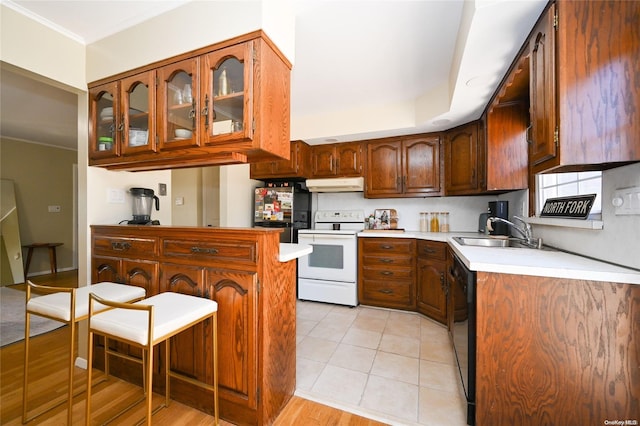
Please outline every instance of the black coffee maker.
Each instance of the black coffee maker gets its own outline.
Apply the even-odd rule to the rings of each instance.
[[[508,220],[509,216],[508,207],[508,201],[492,201],[488,203],[488,214],[489,218],[494,217],[500,218]],[[500,235],[509,236],[509,225],[503,222],[495,221],[491,223],[492,230],[488,231],[492,235]]]
[[[160,225],[158,220],[151,221],[151,211],[155,200],[155,210],[159,212],[159,198],[154,193],[153,189],[143,188],[131,188],[129,192],[130,192],[133,198],[133,205],[132,210],[133,216],[133,220],[130,220],[126,223],[134,225]]]

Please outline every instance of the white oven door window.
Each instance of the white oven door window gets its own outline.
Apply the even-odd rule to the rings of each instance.
[[[335,281],[356,282],[356,266],[357,262],[356,239],[354,235],[305,234],[301,234],[299,237],[299,244],[308,244],[313,246],[313,252],[309,255],[299,259],[299,277],[324,280]]]

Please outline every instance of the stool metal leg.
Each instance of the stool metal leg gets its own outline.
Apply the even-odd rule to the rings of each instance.
[[[30,320],[31,314],[25,310],[25,338],[24,361],[23,386],[23,399],[22,422],[23,424],[27,422],[27,412],[28,390],[28,372],[30,340]],[[30,294],[30,289],[27,285],[27,300],[29,300]]]

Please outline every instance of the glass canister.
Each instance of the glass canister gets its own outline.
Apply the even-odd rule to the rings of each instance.
[[[420,232],[428,232],[429,230],[428,217],[428,213],[426,212],[420,212],[419,222],[419,226]]]
[[[440,227],[439,224],[439,213],[437,212],[431,212],[430,221],[430,232],[439,232]]]
[[[449,224],[449,212],[442,212],[440,215],[440,232],[448,232],[450,231]]]

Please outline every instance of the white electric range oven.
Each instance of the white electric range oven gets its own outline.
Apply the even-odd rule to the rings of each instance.
[[[358,305],[357,292],[357,238],[356,234],[364,229],[364,211],[354,210],[340,210],[336,211],[318,210],[314,216],[314,228],[309,230],[300,230],[298,236],[298,243],[313,245],[313,253],[298,260],[298,299],[354,306]]]

